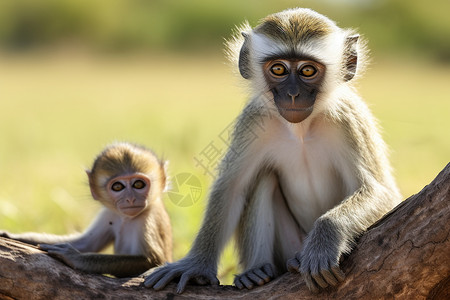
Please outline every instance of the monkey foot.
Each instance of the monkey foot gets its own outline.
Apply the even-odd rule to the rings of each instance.
[[[234,283],[235,286],[240,289],[246,288],[251,290],[255,285],[259,286],[263,285],[271,280],[274,276],[273,268],[271,264],[267,263],[260,267],[254,268],[247,271],[241,274],[235,276]]]

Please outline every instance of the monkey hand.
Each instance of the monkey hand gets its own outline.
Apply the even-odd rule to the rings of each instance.
[[[187,257],[173,263],[169,263],[163,266],[154,269],[144,274],[145,278],[144,285],[149,288],[152,288],[156,290],[161,290],[171,281],[176,278],[180,278],[177,287],[177,293],[182,293],[185,289],[187,283],[191,280],[198,284],[203,285],[209,284],[214,285],[218,285],[219,281],[216,276],[217,271],[215,267],[209,266],[203,262]]]
[[[39,249],[47,251],[49,255],[61,261],[67,265],[74,269],[78,269],[78,266],[82,263],[81,258],[82,254],[75,248],[71,244],[65,243],[63,244],[39,244]]]
[[[292,272],[300,272],[302,275],[308,287],[312,292],[317,293],[319,288],[325,288],[329,286],[335,286],[345,279],[345,274],[339,269],[339,259],[342,253],[339,249],[345,248],[338,243],[339,240],[336,228],[327,224],[319,219],[316,223],[314,227],[305,240],[303,250],[296,253],[295,257],[287,261],[287,269]]]
[[[271,264],[267,263],[259,267],[248,270],[242,274],[236,275],[234,280],[234,284],[237,288],[242,289],[245,287],[248,289],[252,289],[255,285],[261,286],[270,281],[274,276],[273,268]]]

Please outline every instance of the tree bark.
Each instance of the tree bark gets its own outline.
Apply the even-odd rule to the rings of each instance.
[[[182,295],[175,294],[175,284],[170,284],[165,290],[157,292],[142,286],[143,278],[117,279],[99,275],[86,274],[73,270],[34,247],[4,238],[0,238],[0,299],[175,299],[325,299],[450,299],[450,244],[449,237],[450,221],[450,163],[432,182],[419,193],[410,197],[370,228],[359,240],[357,245],[350,255],[340,264],[347,276],[344,282],[336,288],[329,288],[315,295],[309,292],[299,274],[285,274],[265,285],[249,291],[241,291],[231,286],[189,286]]]

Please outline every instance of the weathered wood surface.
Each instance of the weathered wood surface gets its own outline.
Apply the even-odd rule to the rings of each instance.
[[[419,193],[406,200],[381,220],[372,226],[360,239],[354,250],[342,263],[342,268],[347,275],[346,279],[338,288],[326,290],[317,295],[311,294],[298,274],[285,274],[266,285],[249,291],[240,291],[231,286],[210,286],[206,287],[190,286],[180,295],[175,294],[175,284],[169,285],[165,290],[157,292],[142,286],[143,278],[116,279],[99,275],[85,274],[74,270],[55,260],[36,248],[0,237],[0,299],[198,299],[375,299],[450,299],[450,163],[432,182]]]

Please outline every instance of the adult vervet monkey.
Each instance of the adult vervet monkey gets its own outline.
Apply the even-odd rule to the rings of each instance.
[[[160,265],[171,260],[172,252],[172,237],[170,220],[162,201],[162,194],[166,186],[166,179],[165,162],[159,160],[153,152],[143,147],[127,143],[117,143],[107,147],[95,160],[91,170],[87,171],[91,192],[94,199],[99,201],[105,206],[90,227],[84,233],[63,236],[40,233],[29,233],[15,234],[3,232],[0,235],[36,245],[40,243],[40,248],[47,251],[51,255],[61,260],[73,268],[91,273],[110,274],[120,277],[138,275],[152,267]],[[114,244],[114,255],[93,253],[100,251],[110,244]]]
[[[359,36],[350,30],[343,30],[326,17],[311,10],[298,8],[277,13],[264,18],[254,30],[244,24],[241,37],[237,36],[230,43],[230,52],[242,75],[249,83],[251,99],[239,117],[229,149],[220,166],[218,177],[212,188],[204,221],[189,253],[183,259],[159,268],[146,277],[145,286],[160,290],[175,278],[179,278],[177,292],[182,292],[190,279],[203,283],[219,284],[216,275],[219,256],[229,238],[235,232],[243,273],[235,277],[234,284],[239,288],[252,288],[256,285],[261,285],[287,270],[302,273],[308,287],[313,291],[337,284],[345,278],[339,267],[340,256],[350,252],[356,237],[397,204],[401,198],[391,173],[385,146],[371,113],[352,88],[352,79],[360,72],[365,53],[359,42]]]

